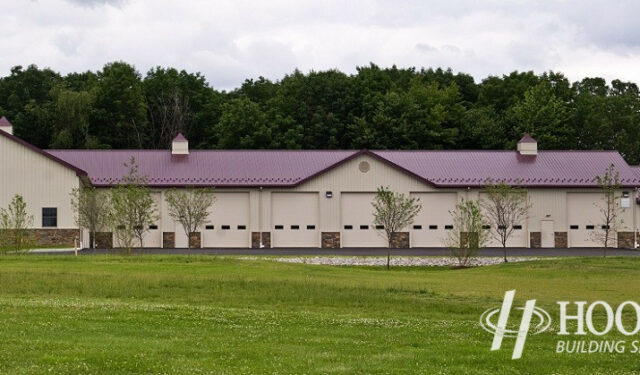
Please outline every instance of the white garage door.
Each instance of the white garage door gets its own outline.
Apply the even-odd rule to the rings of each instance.
[[[272,247],[319,247],[319,206],[318,193],[272,193],[271,197],[272,211]]]
[[[421,210],[417,216],[410,230],[410,239],[412,247],[446,247],[445,242],[448,232],[453,229],[450,211],[454,211],[457,200],[457,193],[411,193],[411,196],[419,199],[422,206]]]
[[[202,231],[202,247],[250,247],[250,214],[249,193],[236,193],[216,192],[215,195],[216,200],[210,210],[209,222]]]
[[[598,243],[593,238],[596,232],[602,231],[597,219],[601,216],[599,209],[596,205],[600,204],[602,195],[593,193],[567,193],[567,215],[568,247],[599,247]]]
[[[340,198],[341,208],[341,221],[342,229],[341,233],[342,243],[342,247],[387,247],[386,241],[375,228],[373,221],[373,213],[372,202],[376,193],[342,193]]]

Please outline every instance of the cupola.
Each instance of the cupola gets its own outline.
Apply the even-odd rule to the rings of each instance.
[[[172,144],[172,155],[188,155],[189,153],[189,147],[188,140],[180,133],[173,139]]]
[[[3,117],[0,118],[0,131],[3,131],[9,134],[13,135],[13,125],[9,122],[7,118],[3,116]]]
[[[538,152],[537,147],[537,141],[526,132],[523,137],[518,141],[517,146],[517,151],[522,155],[537,155]]]

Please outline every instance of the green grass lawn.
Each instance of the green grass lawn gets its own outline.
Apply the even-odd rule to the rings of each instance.
[[[0,372],[10,374],[94,374],[165,373],[172,374],[325,373],[524,374],[628,374],[640,372],[640,354],[555,354],[557,313],[549,331],[528,338],[522,360],[511,360],[514,339],[505,339],[502,351],[489,352],[492,335],[479,328],[478,317],[489,307],[500,307],[505,290],[516,289],[516,305],[523,305],[525,299],[537,298],[537,306],[556,312],[556,300],[605,300],[614,306],[627,299],[640,301],[640,259],[624,258],[556,259],[459,270],[439,268],[398,268],[387,271],[382,268],[316,266],[278,263],[270,260],[242,260],[231,257],[118,256],[4,256],[0,260]],[[608,335],[606,339],[618,339],[622,336]]]

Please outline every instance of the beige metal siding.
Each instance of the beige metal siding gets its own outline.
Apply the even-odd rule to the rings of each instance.
[[[28,212],[34,216],[34,228],[42,228],[42,207],[57,207],[57,228],[63,228],[67,229],[76,228],[74,215],[70,203],[70,194],[73,189],[80,186],[80,181],[75,171],[71,170],[52,160],[28,148],[0,135],[0,207],[6,207],[16,194],[22,195],[27,205]]]
[[[431,192],[429,193],[411,193],[411,196],[419,199],[422,206],[420,213],[418,214],[410,231],[410,241],[412,247],[444,247],[448,230],[445,226],[453,224],[451,218],[450,211],[454,210],[458,198],[456,192],[444,193]]]
[[[318,192],[313,192],[304,193],[302,192],[288,193],[280,192],[271,193],[272,225],[272,247],[319,247],[319,221]]]

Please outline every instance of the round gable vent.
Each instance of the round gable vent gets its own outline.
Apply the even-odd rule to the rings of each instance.
[[[359,170],[363,173],[367,173],[370,169],[370,164],[366,161],[361,161],[358,166]]]

